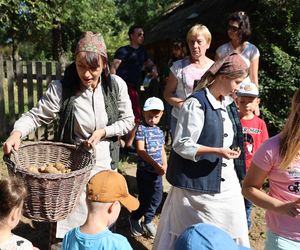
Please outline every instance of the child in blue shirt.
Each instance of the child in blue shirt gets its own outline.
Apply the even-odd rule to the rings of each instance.
[[[62,245],[62,250],[107,250],[105,249],[114,250],[131,250],[132,248],[126,238],[119,234],[113,233],[107,228],[117,220],[121,209],[121,204],[129,210],[135,210],[138,208],[139,204],[138,200],[129,194],[125,178],[120,174],[114,171],[108,170],[102,170],[92,177],[87,185],[87,197],[88,215],[85,223],[81,226],[70,230],[64,237]]]
[[[138,155],[138,160],[136,177],[139,194],[140,207],[132,213],[129,219],[130,229],[133,236],[139,236],[145,233],[151,238],[154,238],[156,233],[156,227],[152,221],[161,202],[163,193],[162,176],[166,173],[167,163],[167,159],[164,144],[165,144],[163,131],[157,126],[163,114],[164,106],[162,100],[156,97],[151,97],[146,100],[143,109],[143,114],[145,122],[145,125],[139,125],[135,136],[136,142],[136,148]],[[141,225],[140,220],[144,215],[144,220]]]

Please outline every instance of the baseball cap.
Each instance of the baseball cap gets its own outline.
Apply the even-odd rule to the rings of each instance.
[[[250,250],[250,248],[245,247],[237,245],[235,241],[231,238],[229,234],[215,226],[209,224],[203,223],[199,223],[188,227],[179,237],[176,241],[174,250]]]
[[[159,110],[163,111],[164,109],[164,105],[161,99],[160,99],[156,97],[151,97],[149,98],[145,101],[145,103],[143,109],[143,111],[155,110]]]
[[[259,96],[259,92],[257,87],[255,83],[249,82],[242,82],[240,86],[240,88],[236,94],[238,96],[244,96],[257,97]]]
[[[103,170],[94,175],[89,181],[87,185],[88,199],[89,201],[103,202],[105,203],[118,201],[125,207],[130,211],[136,210],[139,206],[139,202],[136,198],[129,194],[127,184],[125,179],[123,175],[122,175],[117,172],[110,170]]]

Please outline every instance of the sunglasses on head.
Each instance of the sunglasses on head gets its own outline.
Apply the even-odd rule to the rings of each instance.
[[[230,25],[228,25],[227,30],[234,32],[235,32],[239,31],[239,27],[234,26]]]

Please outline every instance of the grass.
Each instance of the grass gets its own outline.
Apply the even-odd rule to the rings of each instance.
[[[0,178],[1,178],[8,175],[6,166],[3,160],[3,156],[2,145],[1,143],[0,158]]]

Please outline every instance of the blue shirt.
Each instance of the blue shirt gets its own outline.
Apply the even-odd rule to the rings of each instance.
[[[80,232],[80,226],[69,231],[64,237],[62,245],[62,250],[133,250],[129,243],[127,239],[123,236],[119,234],[113,233],[108,229],[96,234],[86,234]]]
[[[137,129],[135,138],[137,142],[138,141],[140,140],[144,141],[144,146],[147,153],[151,158],[159,164],[162,165],[162,148],[165,143],[163,131],[158,127],[157,126],[153,127],[143,125],[139,125]],[[146,171],[153,173],[155,173],[155,171],[153,167],[146,162],[140,157],[138,157],[138,169]]]
[[[148,56],[146,51],[143,47],[135,48],[132,47],[128,45],[123,47],[122,47],[117,50],[114,56],[115,59],[118,59],[122,61],[117,70],[116,74],[122,78],[128,85],[138,88],[142,82],[142,71],[144,64],[148,59]]]

